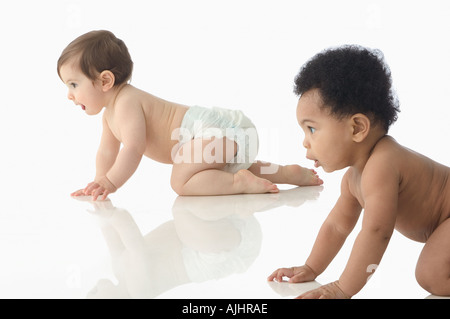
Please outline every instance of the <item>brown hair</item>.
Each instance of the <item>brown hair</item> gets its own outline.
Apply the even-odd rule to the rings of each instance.
[[[131,77],[133,67],[133,63],[127,48],[124,42],[116,37],[112,32],[101,30],[99,31],[92,31],[82,35],[70,43],[63,51],[57,63],[57,71],[60,78],[60,67],[73,58],[77,58],[79,62],[79,66],[84,75],[94,81],[101,72],[107,70],[111,71],[115,77],[115,81],[114,85],[119,85],[128,81]]]

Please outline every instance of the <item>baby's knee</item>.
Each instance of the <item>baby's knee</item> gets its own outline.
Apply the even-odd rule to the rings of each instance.
[[[437,267],[432,267],[428,266],[423,263],[419,263],[416,268],[415,275],[417,281],[421,287],[430,293],[434,295],[443,296],[450,296],[450,269],[434,269]]]
[[[176,177],[172,177],[170,181],[171,188],[175,191],[177,195],[182,196],[187,196],[192,195],[194,194],[190,188],[193,188],[188,185],[187,186],[187,181],[184,180]]]
[[[181,196],[185,195],[184,192],[184,183],[182,183],[179,181],[173,178],[172,178],[170,182],[170,184],[172,188],[177,194],[177,195]]]

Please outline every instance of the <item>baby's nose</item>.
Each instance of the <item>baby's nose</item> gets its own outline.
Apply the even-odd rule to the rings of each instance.
[[[310,147],[309,141],[308,143],[306,136],[303,140],[303,146],[307,149],[311,148]]]

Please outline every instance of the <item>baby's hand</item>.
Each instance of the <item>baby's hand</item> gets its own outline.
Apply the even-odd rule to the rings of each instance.
[[[340,289],[338,280],[336,281],[325,285],[324,285],[316,289],[307,292],[297,297],[296,299],[349,299],[350,297],[348,296]]]
[[[107,189],[96,182],[92,182],[87,185],[87,187],[83,190],[86,196],[87,195],[92,195],[92,197],[93,201],[95,201],[99,198],[101,200],[105,200],[110,192]],[[98,197],[101,196],[100,198]]]
[[[70,194],[74,197],[83,196],[88,196],[92,195],[92,198],[95,202],[101,194],[102,195],[100,199],[101,200],[105,200],[109,192],[102,187],[97,183],[93,182],[90,182],[86,187],[86,188],[78,190]]]
[[[306,282],[315,280],[317,276],[314,272],[309,266],[305,264],[305,265],[299,267],[283,268],[278,269],[271,274],[268,278],[268,281],[272,281],[275,280],[279,282],[283,281],[283,276],[289,277],[289,283],[295,283]]]
[[[109,194],[114,192],[118,189],[105,177],[101,177],[96,181],[90,183],[83,189],[78,190],[72,193],[71,196],[88,196],[92,195],[92,198],[95,202],[98,198],[101,200],[105,200]]]
[[[79,196],[86,196],[85,192],[84,194],[84,189],[80,189],[70,194],[70,196],[76,197]]]

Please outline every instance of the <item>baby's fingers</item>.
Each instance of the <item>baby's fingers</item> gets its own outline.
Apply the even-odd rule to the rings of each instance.
[[[295,274],[295,275],[290,278],[289,282],[294,283],[308,282],[311,281],[315,280],[316,276],[316,275],[307,268],[303,267],[301,267]]]
[[[303,272],[302,272],[290,277],[289,282],[292,283],[301,283],[311,281],[315,279],[311,279]]]
[[[108,195],[111,193],[107,190],[104,190],[102,194],[98,199],[102,201],[106,200]]]
[[[338,281],[336,281],[307,292],[297,297],[297,299],[348,299],[351,297],[349,296],[348,296],[343,292],[339,286]]]
[[[70,196],[75,196],[73,197],[80,196],[84,196],[85,194],[84,189],[79,189],[81,190],[78,190],[70,194]]]
[[[282,281],[284,276],[288,277],[292,277],[294,275],[293,270],[292,268],[280,268],[275,271],[268,277],[268,281],[272,281],[274,280],[278,282],[280,282]]]
[[[328,299],[322,292],[319,287],[319,289],[315,289],[307,292],[297,297],[296,299]]]
[[[103,187],[97,187],[92,193],[93,200],[96,201],[99,197],[100,195],[104,195],[100,198],[100,200],[104,200],[106,197],[108,193]]]
[[[84,191],[85,195],[92,195],[97,188],[98,190],[99,185],[95,182],[93,182],[89,183],[85,188]]]

